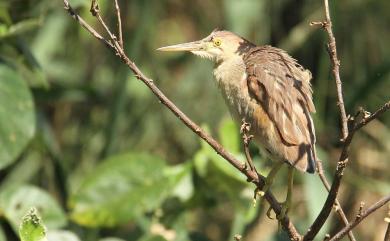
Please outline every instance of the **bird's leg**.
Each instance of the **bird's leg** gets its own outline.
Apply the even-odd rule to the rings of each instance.
[[[277,217],[278,220],[282,220],[286,215],[289,210],[290,205],[291,207],[292,195],[293,183],[294,171],[294,167],[290,166],[288,168],[288,188],[285,202],[281,203],[282,207],[280,214]]]
[[[276,175],[280,169],[283,163],[283,162],[278,161],[276,162],[275,162],[266,178],[264,186],[261,189],[257,188],[255,190],[254,199],[254,203],[256,203],[256,200],[257,196],[260,196],[260,204],[263,200],[263,197],[267,191],[268,191],[272,184]]]
[[[245,121],[245,119],[242,119],[242,124],[240,130],[240,132],[242,135],[244,150],[247,162],[249,166],[251,171],[253,171],[257,173],[256,169],[254,165],[251,157],[249,151],[249,144],[253,137],[254,136],[249,134],[249,133],[251,126],[250,124]],[[246,168],[246,164],[245,162],[244,168]]]

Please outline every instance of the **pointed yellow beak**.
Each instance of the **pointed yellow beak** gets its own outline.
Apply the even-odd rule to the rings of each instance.
[[[158,48],[157,50],[162,51],[199,51],[204,49],[204,45],[203,41],[200,40],[198,41],[191,42],[179,44],[167,46]]]

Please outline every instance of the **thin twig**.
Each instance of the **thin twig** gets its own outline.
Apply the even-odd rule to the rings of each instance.
[[[354,228],[363,220],[372,213],[378,209],[383,206],[390,201],[390,195],[389,195],[385,197],[384,197],[380,200],[367,209],[363,211],[361,211],[360,216],[357,216],[355,220],[351,222],[348,226],[345,227],[341,230],[328,241],[336,241],[341,239],[346,235],[348,231],[353,229]]]
[[[322,25],[326,31],[329,37],[328,50],[332,64],[332,69],[334,80],[335,78],[337,93],[337,105],[338,105],[341,118],[342,132],[342,140],[344,143],[342,152],[338,162],[336,172],[329,192],[325,203],[322,209],[316,219],[311,226],[306,234],[304,235],[303,240],[313,240],[323,226],[329,215],[331,211],[336,200],[341,181],[343,174],[344,169],[348,161],[348,151],[349,145],[352,140],[353,133],[349,136],[348,129],[348,121],[344,105],[343,96],[342,83],[340,77],[339,71],[340,61],[338,60],[336,42],[332,29],[332,23],[330,15],[329,6],[328,0],[324,0],[325,16],[325,20]]]
[[[329,38],[328,50],[330,55],[333,69],[332,68],[334,79],[335,77],[337,92],[337,98],[339,110],[341,118],[342,132],[342,137],[343,141],[348,135],[348,121],[344,105],[343,94],[342,84],[339,71],[340,63],[337,53],[336,39],[335,38],[332,29],[332,23],[330,15],[329,5],[328,0],[324,0],[325,12],[325,16],[326,20],[324,26],[325,29],[328,34]]]
[[[118,0],[115,0],[115,4],[117,19],[118,27],[119,43],[120,47],[123,49],[124,45],[123,47],[123,38],[122,29],[121,16],[121,12],[118,2]]]
[[[109,36],[112,41],[116,42],[117,40],[116,36],[113,34],[112,33],[107,25],[104,21],[100,14],[100,9],[97,0],[92,0],[91,2],[91,6],[90,10],[91,14],[97,18],[99,22],[103,27]]]
[[[260,175],[253,171],[242,167],[242,163],[226,150],[214,139],[196,124],[179,109],[176,106],[173,102],[168,99],[154,83],[152,79],[147,78],[140,70],[127,56],[124,51],[120,46],[117,41],[110,43],[102,37],[78,15],[72,9],[67,0],[63,0],[65,8],[72,17],[83,27],[99,40],[103,42],[131,69],[135,76],[145,84],[155,95],[160,101],[164,105],[189,128],[201,138],[207,142],[216,152],[242,173],[258,187],[263,188],[265,181],[265,177]],[[293,224],[286,215],[284,219],[280,220],[282,226],[289,236],[291,240],[301,240],[302,236],[298,232]],[[280,214],[281,210],[281,207],[276,199],[270,191],[265,192],[265,198],[272,207],[276,214]],[[110,32],[108,28],[106,30],[112,39],[115,38]],[[97,19],[103,24],[104,23],[102,19]]]
[[[89,32],[96,38],[104,43],[107,47],[112,48],[114,48],[114,45],[112,44],[103,37],[95,30],[82,19],[74,10],[67,1],[64,1],[64,9],[68,12],[70,16],[76,20],[79,24]]]
[[[325,175],[323,170],[322,161],[320,160],[317,161],[318,170],[318,174],[320,178],[320,179],[327,191],[328,193],[330,190],[330,185]],[[337,198],[336,198],[335,202],[336,206],[335,210],[338,214],[342,220],[345,225],[348,225],[349,223],[349,222],[342,208],[340,203]],[[356,239],[352,231],[348,232],[348,234],[350,241],[356,241]]]
[[[338,103],[342,125],[342,136],[343,146],[334,176],[326,201],[322,209],[316,219],[310,227],[308,232],[304,235],[303,240],[312,240],[323,226],[329,215],[335,203],[339,206],[339,202],[337,200],[337,196],[343,175],[349,159],[349,147],[356,131],[378,117],[385,112],[390,109],[390,100],[386,103],[373,114],[366,116],[365,115],[361,121],[354,120],[352,129],[348,131],[348,119],[345,111],[342,92],[342,83],[340,78],[339,69],[340,64],[337,56],[336,43],[332,30],[332,24],[330,16],[328,0],[324,0],[325,12],[326,20],[323,26],[327,32],[329,37],[328,51],[331,59],[333,68],[332,70],[336,83],[338,98]],[[349,237],[354,239],[353,234],[349,232]],[[344,221],[348,221],[346,219],[343,218]]]
[[[371,115],[365,117],[355,126],[354,127],[352,131],[356,131],[360,129],[361,128],[366,125],[373,120],[377,118],[388,110],[390,109],[390,100],[385,103],[385,104],[372,114],[369,114]]]
[[[247,163],[248,163],[251,170],[257,172],[250,154],[249,148],[249,144],[252,139],[253,139],[253,135],[249,134],[251,126],[249,126],[251,125],[244,120],[246,119],[242,119],[242,124],[240,128],[240,132],[242,135],[244,152],[246,157]]]
[[[341,117],[342,129],[342,140],[345,140],[348,134],[348,121],[344,105],[342,90],[342,83],[340,77],[339,70],[340,62],[337,57],[337,50],[335,38],[332,31],[332,24],[330,16],[329,7],[328,1],[324,1],[326,21],[314,21],[310,22],[310,26],[320,26],[326,30],[328,34],[329,38],[328,50],[332,62],[333,70],[333,74],[336,82],[338,98],[338,104]],[[318,160],[318,174],[323,184],[329,193],[331,188],[329,183],[323,171],[322,166],[322,162]],[[336,209],[335,210],[343,221],[345,225],[349,224],[348,220],[342,208],[340,203],[337,198],[334,201],[336,205]],[[350,241],[357,241],[351,230],[348,234]]]

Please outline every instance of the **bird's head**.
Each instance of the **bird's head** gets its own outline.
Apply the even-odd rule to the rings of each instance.
[[[216,61],[216,62],[223,61],[232,57],[241,55],[251,47],[254,46],[253,44],[239,36],[231,32],[227,31],[220,31],[214,30],[210,35],[202,39],[197,41],[179,44],[159,48],[156,50],[163,51],[188,51],[194,54],[203,58],[207,58]]]

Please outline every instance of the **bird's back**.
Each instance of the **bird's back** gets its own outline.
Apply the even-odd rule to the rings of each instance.
[[[258,135],[258,139],[273,157],[289,163],[302,171],[314,173],[316,164],[315,141],[315,132],[313,123],[310,113],[315,111],[314,105],[312,101],[312,92],[310,84],[311,74],[300,65],[283,50],[269,46],[253,47],[243,56],[244,63],[246,68],[248,91],[249,96],[256,102],[255,117],[252,124],[259,129],[268,128],[268,130],[258,130],[262,135]],[[268,121],[272,123],[265,126],[263,121]]]

